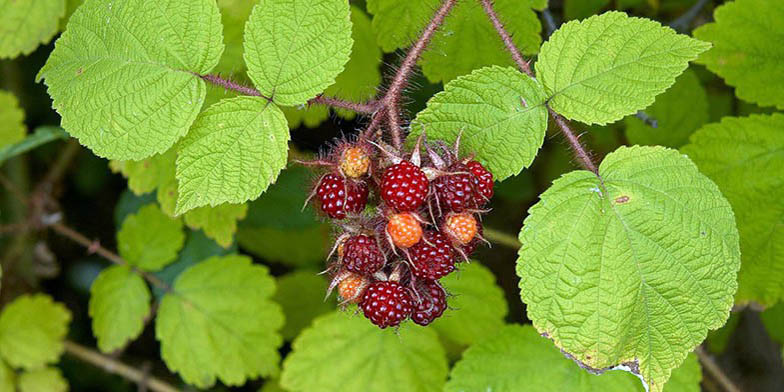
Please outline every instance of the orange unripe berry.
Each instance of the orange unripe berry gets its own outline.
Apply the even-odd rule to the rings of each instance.
[[[344,150],[341,155],[339,164],[340,168],[344,175],[353,178],[358,178],[364,176],[368,172],[370,164],[370,155],[361,147],[356,146],[352,147],[349,147]]]
[[[387,233],[395,245],[400,248],[408,248],[418,243],[422,236],[423,232],[422,228],[418,220],[411,213],[398,213],[400,214],[395,214],[390,217],[386,227]]]
[[[360,303],[362,296],[370,281],[364,276],[353,273],[348,273],[346,277],[341,280],[338,285],[338,292],[339,296],[349,303]]]
[[[478,224],[475,218],[470,213],[461,213],[457,214],[451,214],[447,217],[444,228],[448,235],[462,245],[466,245],[474,239],[478,231]]]

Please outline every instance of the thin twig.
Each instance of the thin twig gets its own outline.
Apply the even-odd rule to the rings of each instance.
[[[55,222],[47,225],[52,229],[59,234],[76,242],[87,248],[90,253],[95,253],[116,264],[121,265],[130,265],[118,255],[101,246],[99,242],[88,239],[87,237],[73,229],[59,222]],[[134,271],[143,277],[153,285],[167,292],[172,291],[169,285],[155,276],[144,271],[134,268]]]
[[[709,0],[698,0],[693,6],[682,15],[670,23],[670,27],[676,30],[676,31],[683,32],[687,31],[689,26],[692,22],[699,14],[704,6],[708,4]]]
[[[393,144],[396,149],[400,150],[402,146],[402,131],[400,126],[399,111],[400,98],[419,57],[427,46],[433,36],[458,0],[445,0],[436,12],[430,22],[426,27],[417,41],[408,52],[400,67],[394,76],[384,96],[381,101],[382,105],[387,109],[387,115]]]
[[[513,249],[519,249],[522,245],[516,237],[510,234],[497,230],[491,228],[485,227],[482,231],[483,237],[489,241],[501,245],[509,247]]]
[[[715,380],[719,383],[726,392],[741,392],[741,389],[737,387],[734,383],[724,372],[709,354],[708,355],[700,345],[695,349],[695,353],[698,357],[705,371]]]
[[[510,35],[505,29],[493,7],[492,0],[479,0],[485,12],[492,23],[495,29],[501,38],[506,48],[510,53],[512,58],[522,72],[526,73],[530,77],[534,76],[527,61],[524,58],[522,54],[515,44]]]
[[[564,117],[557,113],[548,106],[548,110],[550,114],[555,121],[570,144],[572,149],[582,165],[585,169],[589,170],[598,176],[599,174],[597,169],[590,156],[590,155],[582,145],[579,139],[571,129],[568,122]]]
[[[156,392],[178,392],[178,389],[164,381],[132,367],[124,363],[105,355],[101,354],[94,350],[71,341],[65,341],[64,345],[66,352],[74,357],[91,364],[109,373],[118,375],[136,383],[140,386],[144,386],[150,390]]]

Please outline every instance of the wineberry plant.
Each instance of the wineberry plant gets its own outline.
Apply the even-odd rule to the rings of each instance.
[[[0,261],[0,392],[117,390],[312,391],[579,391],[771,391],[784,389],[784,334],[784,81],[783,48],[776,39],[784,32],[783,0],[0,0]]]

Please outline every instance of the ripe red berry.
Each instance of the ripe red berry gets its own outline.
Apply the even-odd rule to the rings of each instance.
[[[447,307],[446,294],[443,288],[439,285],[437,281],[431,280],[425,280],[421,286],[423,290],[419,290],[420,301],[415,307],[411,317],[414,322],[420,325],[425,326],[431,323],[437,318],[441,316]]]
[[[367,202],[369,191],[367,184],[363,182],[357,182],[349,181],[348,184],[344,178],[335,174],[328,174],[323,177],[317,186],[316,193],[321,205],[321,210],[331,218],[336,219],[344,219],[347,213],[359,213],[364,209]]]
[[[418,220],[411,213],[400,213],[391,216],[386,226],[386,232],[394,245],[403,249],[412,247],[419,242],[422,236],[423,232],[422,228]]]
[[[454,249],[451,245],[449,240],[441,233],[433,231],[425,234],[423,240],[410,249],[411,260],[413,265],[412,272],[416,277],[421,278],[435,280],[447,275],[454,270],[455,254]]]
[[[365,291],[360,307],[366,317],[374,324],[382,328],[393,326],[397,326],[403,321],[410,316],[413,310],[413,302],[409,294],[405,288],[397,282],[389,281],[384,281],[371,284]]]
[[[342,256],[345,269],[360,274],[371,275],[382,268],[385,263],[385,258],[379,247],[375,238],[360,234],[349,238],[343,243]]]
[[[369,284],[369,279],[361,275],[353,273],[347,273],[338,284],[338,294],[346,303],[358,303],[362,300],[364,292]]]
[[[439,206],[443,209],[456,212],[461,212],[466,209],[475,208],[477,204],[475,198],[476,196],[474,183],[477,181],[472,174],[449,174],[439,177],[433,181],[433,185]],[[469,171],[465,166],[460,165],[455,168],[458,171]]]
[[[406,161],[402,161],[386,169],[383,175],[380,187],[381,197],[387,204],[399,211],[411,211],[420,207],[423,203],[428,193],[428,188],[429,182],[425,174],[421,169],[410,162]]]
[[[466,164],[468,168],[474,175],[477,180],[475,190],[478,196],[477,205],[483,205],[492,198],[494,193],[493,186],[493,175],[480,163],[476,161],[471,161]]]

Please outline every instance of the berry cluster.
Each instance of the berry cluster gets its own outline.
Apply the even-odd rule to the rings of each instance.
[[[337,230],[335,246],[328,260],[328,271],[333,278],[329,290],[336,288],[343,303],[356,303],[370,321],[381,328],[396,326],[408,318],[420,325],[427,325],[442,315],[447,306],[447,295],[438,280],[456,269],[456,264],[467,259],[483,239],[479,217],[493,194],[493,175],[478,162],[469,158],[459,159],[459,140],[452,149],[442,143],[426,144],[421,137],[411,153],[391,153],[391,148],[364,140],[338,143],[327,158],[309,163],[329,168],[318,180],[309,199],[314,198],[321,212],[333,221]]]

